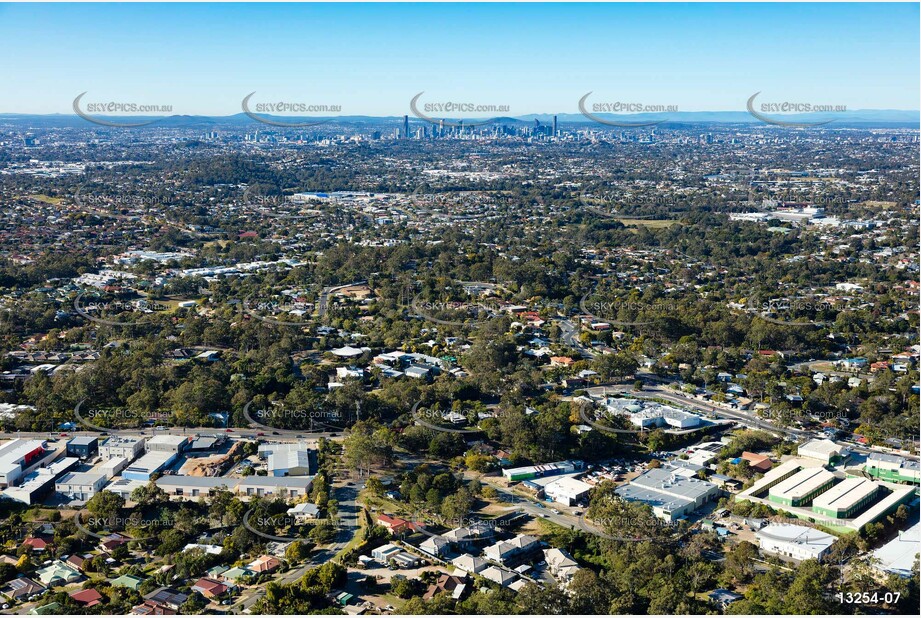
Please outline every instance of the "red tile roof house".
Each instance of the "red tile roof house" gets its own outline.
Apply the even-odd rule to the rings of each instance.
[[[208,578],[200,578],[191,588],[192,590],[198,592],[208,599],[212,599],[222,595],[229,591],[231,587],[221,582]]]
[[[398,517],[392,517],[384,514],[378,515],[377,523],[382,526],[388,529],[391,534],[396,535],[402,534],[414,530],[422,526],[420,524],[416,524]]]
[[[246,567],[257,573],[268,573],[275,570],[281,566],[281,561],[273,556],[264,555],[257,558]]]
[[[41,537],[32,537],[30,536],[24,540],[24,544],[30,547],[32,551],[37,552],[43,552],[51,546],[51,542]]]
[[[73,600],[87,608],[90,608],[103,602],[103,598],[101,594],[93,588],[77,591],[68,594]]]
[[[118,547],[129,542],[130,538],[117,534],[113,534],[104,538],[99,545],[100,550],[104,552],[109,553]]]
[[[762,472],[766,472],[772,468],[773,464],[768,457],[754,453],[748,452],[747,451],[742,453],[741,458],[748,462],[750,468]]]

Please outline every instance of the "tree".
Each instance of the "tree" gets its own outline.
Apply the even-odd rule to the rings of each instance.
[[[542,586],[532,583],[527,583],[519,592],[518,602],[522,614],[539,615],[558,615],[570,613],[569,608],[569,597],[556,585],[546,585]]]
[[[814,560],[806,560],[798,566],[792,583],[784,596],[786,604],[786,613],[811,614],[830,614],[837,613],[832,603],[826,599],[825,591],[833,578],[832,570],[827,565],[823,565]]]
[[[291,564],[297,564],[304,560],[309,554],[309,550],[303,542],[298,540],[289,544],[285,551],[285,560]]]
[[[750,580],[754,573],[753,561],[758,558],[759,554],[758,549],[755,545],[747,541],[740,541],[733,549],[726,553],[726,570],[738,583],[746,583]]]
[[[208,601],[206,599],[196,592],[192,592],[186,601],[180,606],[180,613],[183,615],[194,615],[199,613],[208,605]]]
[[[375,476],[370,476],[365,483],[365,487],[372,495],[379,496],[383,495],[384,491],[384,487],[383,484],[379,478]]]
[[[370,476],[371,470],[380,469],[391,464],[393,456],[392,448],[395,441],[394,435],[389,429],[377,427],[362,420],[353,426],[348,436],[343,442],[344,448],[343,460],[349,468],[357,470],[360,474],[365,470]]]
[[[639,365],[635,357],[627,353],[619,353],[615,354],[603,354],[595,358],[594,364],[594,368],[604,380],[616,379],[620,379],[634,374]]]
[[[88,510],[96,517],[110,522],[115,520],[125,503],[125,499],[119,495],[107,490],[103,490],[92,496],[86,504]]]
[[[611,590],[591,569],[580,569],[573,577],[567,589],[571,596],[571,605],[569,613],[574,614],[593,614],[605,612],[611,601]]]
[[[441,504],[441,513],[448,521],[460,522],[464,520],[470,512],[474,503],[474,499],[469,490],[465,487],[461,487],[457,492],[446,497]]]

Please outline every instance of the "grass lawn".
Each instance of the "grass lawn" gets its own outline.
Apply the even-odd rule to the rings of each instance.
[[[45,203],[52,205],[58,205],[63,202],[63,198],[57,198],[42,194],[34,194],[29,196],[32,199]]]
[[[652,220],[642,219],[620,218],[615,219],[626,226],[642,226],[655,229],[667,228],[679,222],[675,220]]]

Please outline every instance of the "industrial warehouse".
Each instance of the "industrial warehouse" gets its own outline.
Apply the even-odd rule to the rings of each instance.
[[[670,522],[685,517],[701,507],[707,502],[718,498],[720,491],[717,485],[694,477],[685,476],[670,468],[653,468],[636,478],[629,484],[618,487],[615,494],[628,501],[643,502],[651,507],[656,516]]]
[[[915,486],[874,480],[865,476],[859,468],[830,471],[826,469],[818,459],[798,457],[787,461],[767,473],[750,488],[738,494],[737,500],[748,500],[776,508],[781,505],[784,510],[805,521],[812,521],[837,529],[859,530],[866,524],[880,520],[903,504],[911,502],[915,495]],[[862,476],[850,476],[859,471]]]

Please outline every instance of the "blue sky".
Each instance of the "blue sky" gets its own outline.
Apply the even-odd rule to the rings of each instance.
[[[227,114],[239,113],[241,98],[256,90],[253,102],[280,101],[341,106],[342,114],[397,115],[408,113],[411,96],[425,90],[424,102],[450,101],[510,106],[509,115],[576,112],[580,96],[593,90],[592,101],[677,105],[680,111],[744,110],[747,97],[761,90],[763,100],[845,105],[850,109],[919,109],[919,4],[812,4],[365,4],[157,4],[0,4],[0,36],[7,58],[0,64],[1,112],[70,113],[74,96],[88,90],[84,101],[114,101],[173,106],[173,114]]]

